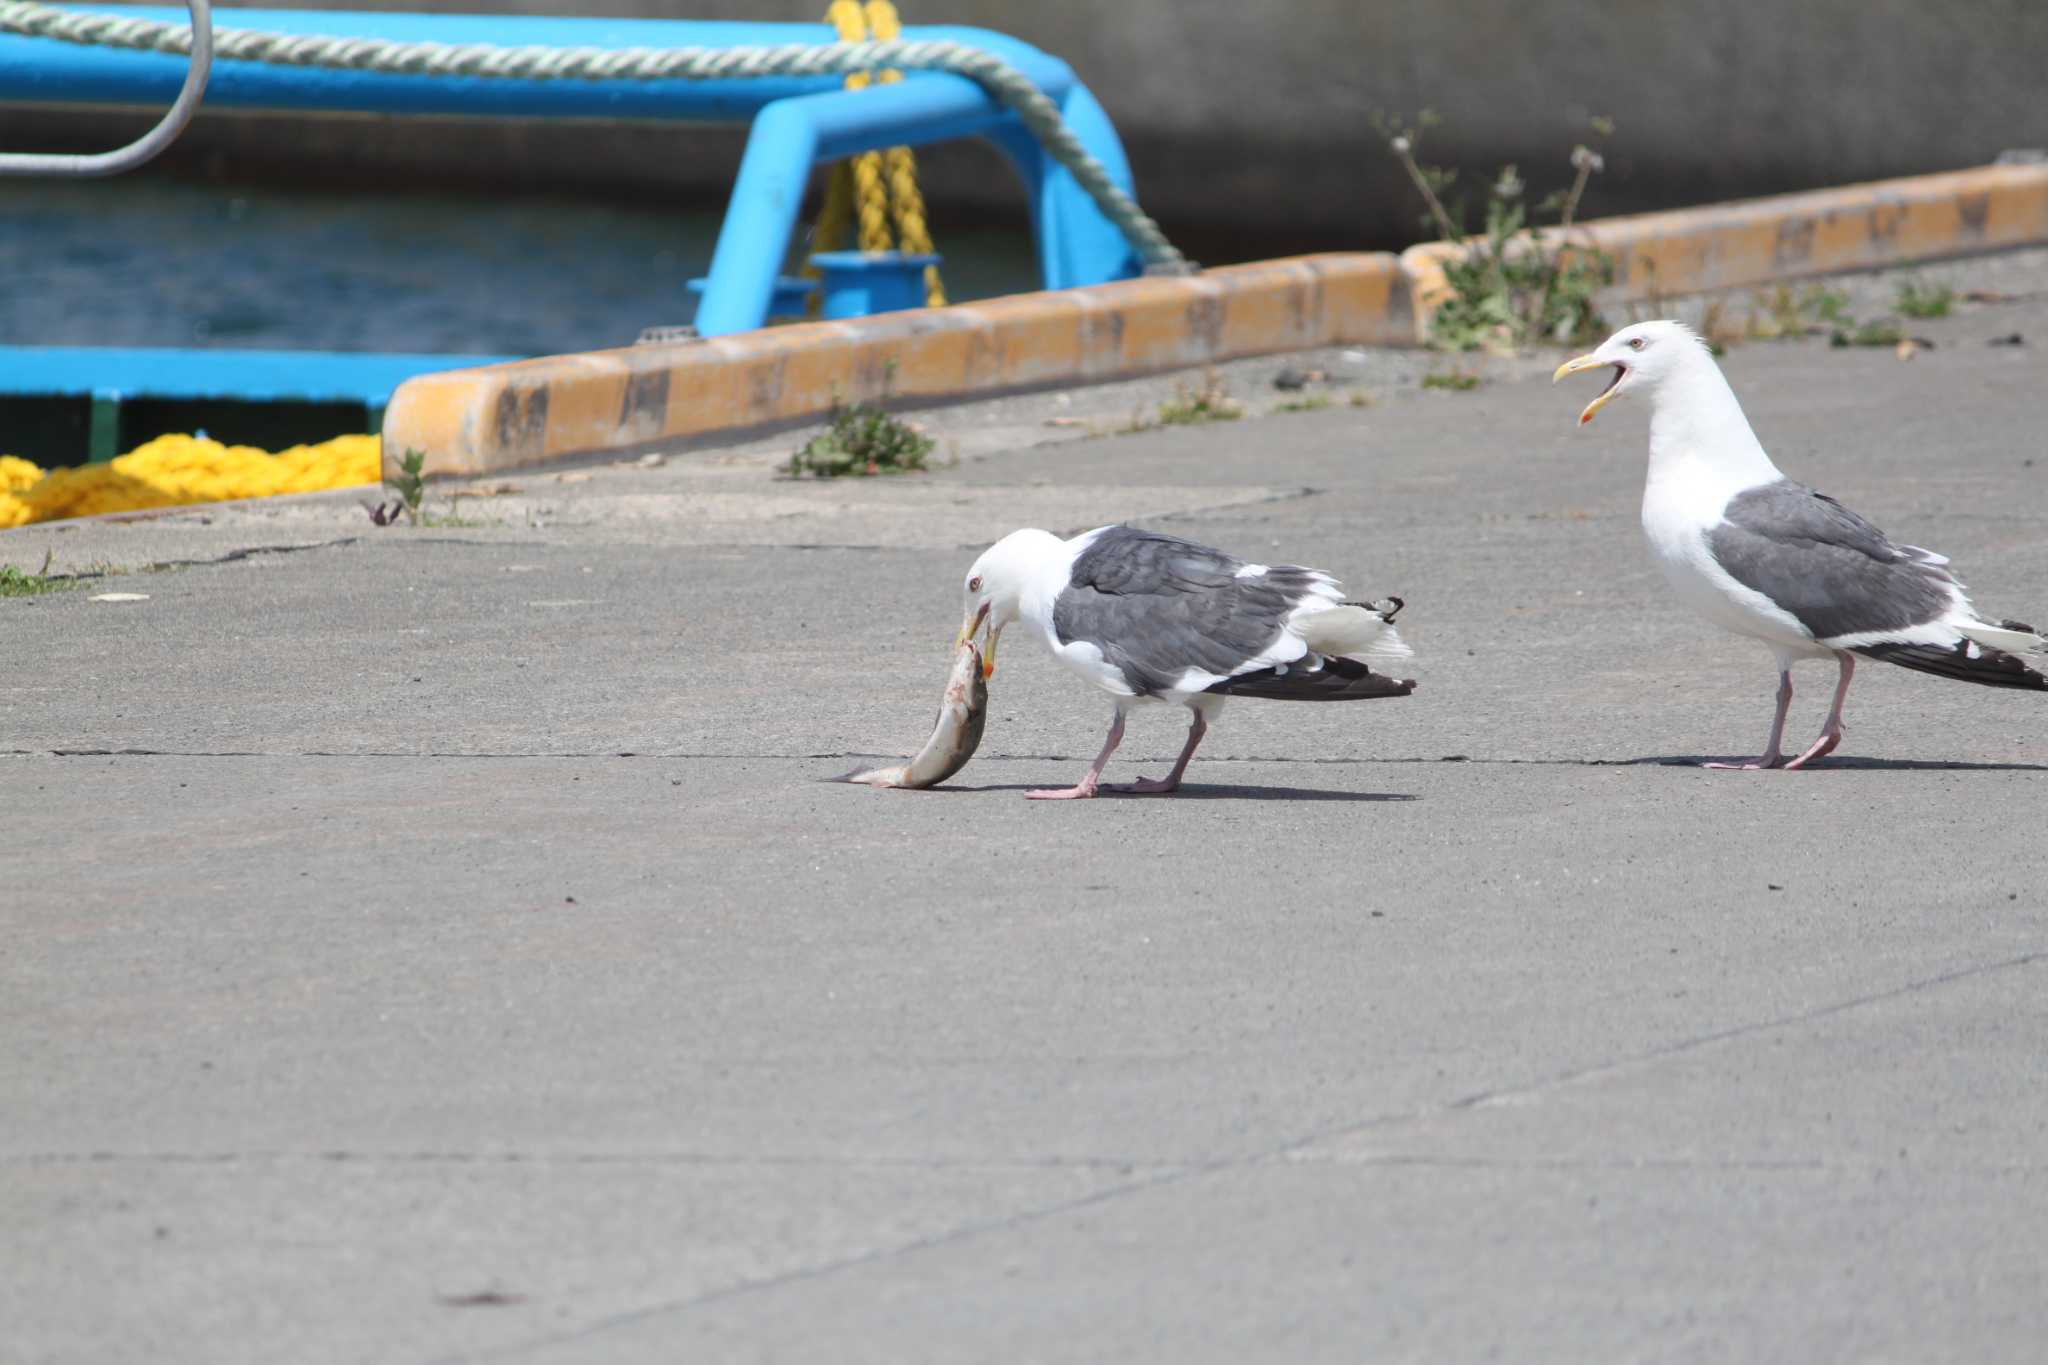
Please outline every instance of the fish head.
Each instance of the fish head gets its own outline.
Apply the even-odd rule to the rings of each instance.
[[[957,645],[954,659],[943,695],[943,704],[949,706],[979,707],[984,704],[987,690],[983,656],[976,642],[970,638],[962,638]]]

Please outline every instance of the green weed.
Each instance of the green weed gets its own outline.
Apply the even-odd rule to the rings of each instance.
[[[865,403],[835,404],[826,430],[793,453],[784,471],[794,477],[810,476],[823,478],[923,471],[935,443],[916,427],[892,416],[880,407]]]
[[[1162,401],[1158,406],[1157,424],[1166,426],[1203,424],[1208,422],[1236,420],[1246,415],[1243,405],[1229,395],[1218,375],[1209,371],[1198,388],[1190,388],[1176,383],[1173,397]]]
[[[1535,343],[1582,343],[1597,339],[1608,330],[1594,300],[1616,278],[1613,257],[1589,244],[1571,245],[1569,236],[1591,176],[1605,168],[1602,156],[1586,144],[1575,146],[1569,159],[1575,173],[1571,186],[1540,201],[1534,212],[1556,218],[1552,227],[1531,227],[1525,185],[1512,164],[1503,168],[1487,191],[1483,230],[1475,237],[1466,230],[1463,201],[1452,197],[1457,171],[1420,163],[1417,154],[1423,133],[1441,120],[1426,109],[1411,124],[1374,115],[1375,125],[1421,195],[1428,211],[1423,223],[1465,250],[1443,264],[1450,297],[1435,311],[1430,324],[1431,343],[1446,351],[1511,350]],[[1610,120],[1594,119],[1591,127],[1602,137],[1614,131]]]
[[[1451,391],[1463,392],[1477,388],[1481,382],[1478,376],[1461,370],[1426,373],[1421,382],[1422,388],[1426,390]]]
[[[1918,279],[1905,279],[1898,284],[1894,305],[1897,312],[1907,318],[1924,319],[1945,317],[1950,314],[1955,298],[1955,291],[1948,286],[1923,284]]]
[[[41,570],[32,575],[10,565],[0,565],[0,597],[20,597],[35,596],[60,591],[77,585],[78,579],[72,576],[53,576],[49,573],[53,552],[47,551]]]
[[[1816,284],[1796,292],[1781,283],[1767,293],[1754,293],[1746,334],[1749,339],[1768,340],[1803,336],[1826,330],[1828,325],[1851,325],[1847,296]]]
[[[1904,338],[1903,329],[1895,322],[1887,319],[1837,329],[1831,334],[1830,345],[1837,348],[1858,347],[1896,347]]]
[[[415,515],[415,524],[422,527],[439,528],[472,528],[490,525],[495,523],[484,519],[465,517],[460,514],[461,495],[452,493],[448,499],[448,510],[444,513],[436,513],[422,509]]]
[[[380,526],[394,524],[402,514],[412,525],[419,525],[425,489],[424,464],[426,456],[424,451],[408,448],[401,459],[398,475],[386,477],[383,482],[396,496],[396,500],[388,503],[381,500],[367,509],[373,523]]]

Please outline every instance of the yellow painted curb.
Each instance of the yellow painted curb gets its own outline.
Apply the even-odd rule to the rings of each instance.
[[[388,406],[383,429],[384,463],[393,472],[406,449],[423,450],[429,473],[485,473],[558,459],[813,419],[842,401],[896,398],[918,401],[1085,383],[1335,344],[1411,344],[1414,314],[1398,259],[1390,253],[1334,253],[1212,269],[1198,276],[1141,279],[844,321],[806,323],[709,339],[564,356],[420,376],[401,385]]]
[[[1754,286],[1797,277],[1875,268],[2048,241],[2048,165],[1995,166],[1673,211],[1587,221],[1574,227],[1569,238],[1604,250],[1616,260],[1618,294],[1629,301]],[[1461,249],[1451,243],[1433,242],[1410,248],[1401,257],[1417,307],[1416,340],[1426,332],[1429,315],[1448,293],[1442,266]]]
[[[1334,344],[1418,345],[1446,288],[1441,263],[1460,249],[1438,241],[1402,253],[1333,253],[1218,268],[1193,277],[1149,278],[838,322],[809,323],[705,340],[572,355],[418,377],[399,387],[384,416],[383,459],[388,473],[408,448],[424,450],[431,473],[484,473],[560,459],[807,421],[828,411],[835,399],[927,401],[1086,383]],[[1669,212],[1586,221],[1570,235],[1615,256],[1620,299],[1641,300],[2048,242],[2048,166],[1989,167]]]

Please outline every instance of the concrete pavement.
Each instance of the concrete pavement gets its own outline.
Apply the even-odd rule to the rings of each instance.
[[[1097,392],[929,416],[959,462],[923,478],[830,487],[771,481],[765,464],[789,439],[640,466],[518,476],[434,529],[376,529],[347,498],[0,537],[7,563],[210,561],[0,605],[0,773],[13,835],[0,850],[0,1359],[34,1361],[2028,1359],[2048,1325],[2048,1008],[2048,703],[1875,667],[1860,670],[1840,756],[1812,774],[1703,773],[1692,759],[1753,751],[1770,716],[1769,657],[1676,613],[1637,541],[1645,414],[1625,402],[1572,429],[1591,391],[1508,377],[1460,395],[1413,392],[1413,358],[1355,361],[1375,405],[1072,440],[1145,396]],[[1124,516],[1242,551],[1327,565],[1364,592],[1404,594],[1422,687],[1413,698],[1344,707],[1232,706],[1176,800],[1027,805],[1018,788],[1071,779],[1097,746],[1108,709],[1024,639],[1004,651],[985,748],[948,790],[891,794],[820,783],[858,754],[908,752],[928,726],[970,548],[1019,523],[1073,529]],[[1989,612],[2048,611],[2048,453],[2040,437],[2048,306],[2031,300],[1913,325],[1940,345],[1911,361],[1806,343],[1738,347],[1726,367],[1778,461],[1894,532],[1952,555]],[[1153,768],[1178,746],[1177,718],[1141,716],[1113,777]],[[1803,669],[1792,734],[1817,727],[1829,678]],[[1231,373],[1263,405],[1272,362]]]

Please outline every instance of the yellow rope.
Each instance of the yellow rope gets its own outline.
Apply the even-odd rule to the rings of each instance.
[[[345,436],[313,446],[298,446],[274,455],[250,447],[230,446],[202,437],[166,434],[108,463],[45,471],[26,460],[0,454],[0,530],[39,521],[157,507],[278,495],[378,483],[380,476],[380,438],[370,435]]]
[[[930,254],[934,249],[917,180],[915,157],[909,146],[888,148],[882,155],[898,238],[905,253]],[[901,20],[891,0],[866,0],[866,19],[875,39],[885,41],[900,38]],[[941,306],[947,301],[937,266],[928,266],[924,272],[928,305]],[[894,83],[903,79],[900,71],[886,70],[879,74],[879,83]]]
[[[838,163],[832,170],[813,236],[814,251],[830,251],[842,248],[857,218],[857,248],[870,252],[890,251],[898,245],[908,254],[925,254],[935,251],[917,181],[914,155],[907,146],[862,154]],[[901,19],[891,0],[832,0],[825,16],[843,42],[895,40],[901,36]],[[849,73],[844,83],[849,90],[865,89],[872,82],[891,83],[902,80],[902,73],[888,69],[872,77],[867,73]],[[937,307],[947,300],[937,267],[926,267],[925,278],[927,303]],[[816,279],[821,272],[807,263],[801,274]],[[820,301],[814,293],[811,308],[814,314]],[[893,237],[889,228],[892,216],[896,227]]]

